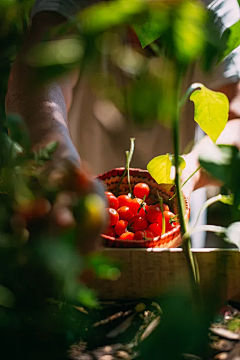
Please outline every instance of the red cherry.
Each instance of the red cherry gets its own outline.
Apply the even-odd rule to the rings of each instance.
[[[134,196],[142,199],[145,197],[145,199],[147,198],[150,192],[149,186],[145,183],[139,183],[135,185],[133,191]]]
[[[109,206],[109,208],[115,208],[113,209],[117,210],[119,206],[119,203],[117,197],[116,197],[110,192],[105,192],[105,194],[107,198]]]
[[[131,197],[130,197],[127,195],[120,195],[119,197],[118,195],[119,207],[119,208],[123,206],[129,206],[132,200]]]
[[[131,228],[132,229],[134,233],[140,230],[144,230],[147,229],[148,225],[148,224],[147,220],[143,217],[139,215],[135,215],[130,221],[129,224],[129,228]]]
[[[148,206],[147,211],[146,217],[149,222],[152,223],[159,222],[158,219],[158,218],[161,214],[161,212],[160,205],[158,204],[154,205],[152,205]]]
[[[160,236],[162,233],[162,224],[160,223],[153,223],[148,226],[148,230],[152,232],[154,235],[155,236]]]
[[[122,233],[127,232],[128,221],[124,220],[120,220],[116,223],[115,228],[115,232],[119,237]]]
[[[132,199],[131,204],[129,206],[134,215],[140,215],[144,217],[145,217],[145,211],[147,207],[146,203],[141,199],[139,198],[134,198],[136,199]],[[141,206],[141,210],[140,208]]]
[[[125,240],[133,240],[134,236],[134,233],[130,232],[127,232],[123,233],[120,237],[120,239]]]
[[[151,231],[147,230],[143,230],[141,231],[137,231],[134,235],[134,240],[151,240],[154,238],[154,234]]]
[[[123,206],[118,209],[119,219],[122,220],[126,220],[128,221],[134,216],[132,212],[128,206]]]
[[[107,210],[109,217],[109,226],[114,226],[117,222],[119,220],[119,216],[117,211],[115,209],[111,208],[107,208],[106,210]]]
[[[104,233],[104,235],[105,235],[115,238],[115,232],[113,227],[109,227]]]

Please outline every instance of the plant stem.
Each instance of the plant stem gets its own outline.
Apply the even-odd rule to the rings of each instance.
[[[196,220],[193,226],[193,228],[196,227],[198,221],[201,215],[207,208],[208,207],[213,204],[219,201],[220,201],[224,198],[226,198],[226,195],[222,195],[220,194],[218,195],[213,197],[209,199],[205,202],[204,203],[201,208],[199,212]]]
[[[126,169],[127,167],[127,176],[129,188],[129,192],[131,195],[132,197],[132,191],[130,177],[129,167],[130,161],[130,156],[129,151],[126,151],[127,164]]]
[[[195,175],[195,173],[197,173],[202,167],[202,165],[200,165],[189,177],[185,180],[181,187],[182,187],[190,180],[193,175]]]
[[[193,92],[198,89],[201,89],[202,85],[203,84],[197,83],[195,83],[191,85],[187,90],[183,96],[178,103],[178,104],[180,108],[185,105],[186,101],[188,100],[192,93]]]
[[[179,219],[181,228],[181,234],[183,235],[187,232],[187,228],[184,216],[185,210],[185,204],[181,190],[180,176],[179,171],[179,120],[180,122],[179,115],[180,111],[181,101],[179,103],[179,93],[181,90],[182,74],[179,70],[177,74],[176,85],[175,99],[176,107],[176,111],[174,115],[173,122],[173,140],[175,160],[175,178],[176,194],[177,198]],[[193,283],[198,284],[200,280],[199,278],[199,274],[197,261],[194,255],[191,251],[191,243],[190,236],[186,236],[182,244],[183,251],[185,255],[189,269],[190,276]],[[199,291],[194,285],[194,295],[198,296]]]
[[[132,158],[134,151],[134,146],[135,138],[130,138],[130,151],[127,151],[126,153],[127,157],[126,164],[125,168],[118,185],[117,189],[115,193],[115,194],[117,197],[119,193],[119,189],[124,177],[128,170],[128,180],[129,178],[129,169]],[[128,152],[128,156],[127,154]],[[131,185],[130,186],[131,188]]]
[[[187,233],[185,233],[183,237],[183,241],[184,241],[194,233],[205,231],[217,233],[224,233],[226,232],[226,228],[224,227],[213,225],[201,225],[190,229]]]

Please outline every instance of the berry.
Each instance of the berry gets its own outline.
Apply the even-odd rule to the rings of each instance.
[[[144,230],[147,229],[148,225],[148,224],[147,220],[143,217],[139,215],[135,215],[130,221],[129,224],[129,228],[131,228],[132,229],[134,233],[140,230]]]
[[[132,212],[128,206],[123,206],[118,209],[119,219],[122,220],[126,220],[128,221],[134,216]]]
[[[127,232],[128,221],[124,220],[120,220],[116,223],[115,228],[115,232],[119,237],[122,233]]]
[[[161,214],[161,212],[160,205],[158,204],[154,205],[152,205],[148,206],[147,211],[146,217],[149,222],[151,223],[160,222],[158,219]]]
[[[150,192],[149,186],[145,183],[139,183],[134,186],[133,193],[135,197],[143,199],[143,198],[147,198]]]
[[[109,208],[112,208],[116,210],[119,208],[119,203],[117,197],[116,197],[110,192],[105,192],[105,196],[106,195],[109,206]]]
[[[118,222],[119,218],[118,212],[115,209],[111,208],[107,208],[107,210],[109,217],[109,226],[113,226]]]
[[[123,233],[120,237],[120,239],[125,240],[133,240],[134,237],[134,233],[132,232],[127,232]]]
[[[119,208],[123,206],[129,206],[132,200],[131,197],[130,197],[127,195],[121,195],[118,197],[119,207]]]
[[[154,235],[155,236],[160,236],[162,233],[162,224],[160,223],[153,223],[148,226],[148,230],[152,232]]]

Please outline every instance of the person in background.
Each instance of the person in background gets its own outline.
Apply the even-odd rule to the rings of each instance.
[[[25,120],[29,129],[33,148],[37,149],[53,141],[58,141],[59,145],[54,156],[52,167],[63,168],[70,163],[77,167],[82,167],[82,161],[88,164],[92,172],[96,175],[117,167],[125,165],[125,152],[129,147],[129,137],[136,137],[135,151],[131,165],[133,167],[146,168],[147,163],[155,156],[163,153],[172,152],[172,143],[170,131],[157,122],[151,127],[143,129],[139,127],[125,114],[121,114],[114,104],[98,95],[94,90],[88,76],[77,71],[69,73],[65,76],[49,82],[43,85],[35,85],[33,81],[32,70],[24,60],[24,55],[37,44],[42,41],[46,33],[54,27],[64,23],[78,12],[98,1],[68,0],[36,0],[31,13],[31,26],[27,37],[14,63],[11,71],[6,99],[6,113],[19,113]],[[211,75],[207,77],[200,73],[198,69],[188,72],[185,79],[185,88],[195,81],[200,82],[212,89],[220,91],[226,94],[230,102],[229,122],[218,140],[218,143],[232,144],[240,148],[240,47],[237,47]],[[213,10],[220,23],[222,31],[240,19],[240,12],[237,0],[216,0],[211,2],[206,0],[204,4]],[[193,106],[188,102],[181,124],[181,152],[185,149],[188,143],[194,139],[195,133],[195,127],[193,119]],[[184,181],[198,166],[198,159],[201,148],[211,140],[205,136],[189,153],[185,154],[186,166],[182,176]],[[203,171],[198,171],[184,187],[184,192],[189,197],[194,190],[216,182]],[[111,71],[116,74],[120,82],[124,83],[124,76],[109,62],[103,53],[98,64],[98,70],[106,75]],[[83,75],[79,81],[79,75]]]

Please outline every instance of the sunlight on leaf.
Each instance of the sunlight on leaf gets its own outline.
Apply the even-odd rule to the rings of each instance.
[[[176,54],[179,60],[185,63],[191,60],[195,59],[201,54],[204,44],[204,27],[206,19],[206,10],[200,3],[196,2],[185,1],[182,4],[176,14],[176,19],[173,27],[174,31],[174,40],[176,48]]]
[[[240,222],[236,222],[234,223],[233,223],[227,228],[226,232],[226,236],[227,236],[225,240],[230,243],[235,244],[240,250]]]
[[[206,88],[203,84],[199,84],[200,90],[195,90],[190,97],[190,100],[194,102],[195,113],[194,114],[194,119],[199,125],[202,129],[210,138],[213,142],[217,142],[216,141],[225,127],[228,119],[229,106],[229,102],[227,96],[222,93],[213,91]]]
[[[219,62],[221,61],[227,56],[236,48],[240,45],[240,35],[239,37],[240,31],[240,19],[239,21],[230,27],[225,30],[222,36],[223,38],[226,36],[228,37],[226,47],[220,59],[219,58]]]
[[[174,165],[174,156],[170,154],[165,154],[167,155],[161,155],[154,158],[148,163],[147,168],[150,174],[158,184],[174,184],[173,176],[172,172],[172,168]],[[185,160],[181,157],[179,155],[179,168],[180,174],[185,167],[186,165]]]
[[[233,195],[233,194],[229,195],[222,195],[220,200],[218,200],[224,204],[231,205],[233,205],[234,200]]]
[[[77,17],[81,24],[81,27],[84,33],[94,33],[104,31],[109,29],[112,27],[132,23],[133,17],[138,16],[143,13],[146,8],[146,2],[141,0],[116,0],[116,1],[104,3],[99,3],[83,10]]]

